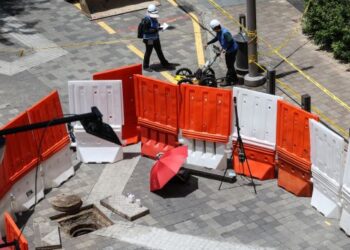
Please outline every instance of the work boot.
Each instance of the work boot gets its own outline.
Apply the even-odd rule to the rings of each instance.
[[[153,70],[149,67],[144,67],[143,70],[149,72],[153,72]]]

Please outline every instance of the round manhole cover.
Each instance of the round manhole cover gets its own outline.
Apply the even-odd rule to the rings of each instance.
[[[61,212],[69,213],[73,213],[78,212],[80,208],[82,205],[82,201],[80,197],[76,195],[70,195],[60,194],[51,199],[50,202],[54,209]]]

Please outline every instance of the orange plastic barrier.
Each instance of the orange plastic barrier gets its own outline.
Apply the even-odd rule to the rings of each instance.
[[[303,165],[303,163],[295,161],[294,159],[290,158],[286,155],[279,151],[278,160],[278,185],[299,197],[311,197],[312,193],[313,184],[310,180],[311,176],[311,170],[306,170],[310,165]]]
[[[126,143],[127,145],[137,143],[139,140],[139,133],[137,125],[137,120],[135,102],[135,93],[133,75],[136,74],[142,74],[142,64],[136,64],[118,68],[104,71],[93,74],[93,80],[122,80],[123,96],[124,118],[124,124],[122,128],[122,138]]]
[[[7,242],[11,242],[15,240],[19,240],[19,246],[21,250],[28,250],[28,243],[23,234],[21,236],[21,233],[19,229],[14,221],[11,216],[11,215],[6,212],[4,214],[5,227],[6,233],[6,240]],[[11,249],[16,249],[13,247],[11,247]]]
[[[0,200],[6,192],[8,192],[12,185],[14,183],[23,176],[31,170],[37,165],[38,159],[38,149],[34,142],[34,138],[32,130],[27,132],[23,132],[6,136],[6,145],[5,152],[3,160],[0,164]],[[28,114],[25,112],[19,115],[3,127],[0,129],[6,129],[14,127],[29,125],[29,121]]]
[[[189,138],[223,143],[228,142],[229,136],[231,134],[232,106],[232,90],[217,89],[208,87],[187,84],[183,84],[180,89],[181,95],[181,105],[180,126],[183,136]]]
[[[38,148],[41,141],[41,154],[42,160],[45,160],[60,150],[69,143],[70,140],[68,135],[67,130],[65,125],[58,125],[56,126],[34,130],[33,131]],[[54,91],[35,104],[27,110],[29,120],[31,124],[50,120],[63,117],[62,107],[61,106],[59,96],[57,91]]]
[[[142,148],[141,152],[143,156],[144,155],[152,158],[156,158],[157,154],[161,152],[165,152],[169,150],[178,146],[179,144],[177,139],[177,135],[169,133],[159,131],[154,129],[141,126],[141,136]]]
[[[153,158],[160,152],[164,152],[177,145],[178,125],[178,109],[179,105],[178,98],[178,86],[160,80],[140,75],[134,75],[135,92],[136,102],[136,112],[138,119],[138,123],[141,127],[141,137],[142,145],[141,152],[142,154]]]
[[[255,146],[244,142],[244,147],[249,166],[249,170],[247,163],[241,164],[238,158],[238,150],[235,150],[234,155],[234,169],[237,174],[242,174],[248,176],[252,175],[252,177],[262,180],[272,179],[275,178],[275,151],[273,150]],[[233,147],[235,147],[235,142],[233,142]]]
[[[310,149],[309,119],[319,120],[318,116],[305,111],[284,101],[279,100],[278,103],[277,140],[277,149],[278,159],[277,163],[279,168],[278,179],[278,185],[295,194],[298,196],[311,196],[312,188],[312,183],[310,182],[311,172]]]

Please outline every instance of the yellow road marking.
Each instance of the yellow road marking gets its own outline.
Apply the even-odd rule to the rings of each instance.
[[[333,225],[328,221],[325,221],[325,224],[329,226]]]
[[[128,49],[135,53],[136,55],[142,59],[144,58],[144,53],[137,48],[133,45],[129,44],[128,46],[127,44]],[[170,82],[176,84],[177,82],[169,72],[165,71],[159,73],[163,74],[161,75],[164,77]]]
[[[199,20],[197,16],[192,12],[189,12],[188,14],[191,18],[193,26],[195,39],[195,43],[197,56],[197,61],[199,66],[201,66],[205,64],[205,59],[204,55],[203,48],[201,33],[201,28],[199,24]],[[173,0],[169,0],[167,1],[173,5],[173,6],[178,7],[178,4]]]
[[[80,3],[75,3],[74,6],[80,10],[82,9]]]
[[[107,24],[105,22],[101,21],[100,21],[96,23],[108,33],[110,34],[114,34],[117,32]]]

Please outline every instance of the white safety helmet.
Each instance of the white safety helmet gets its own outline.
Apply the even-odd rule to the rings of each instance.
[[[210,25],[211,29],[213,29],[219,26],[220,26],[220,22],[216,19],[214,19],[210,21]]]
[[[148,13],[150,17],[154,18],[158,18],[160,16],[156,13],[158,13],[158,9],[154,4],[150,4],[148,7]]]

